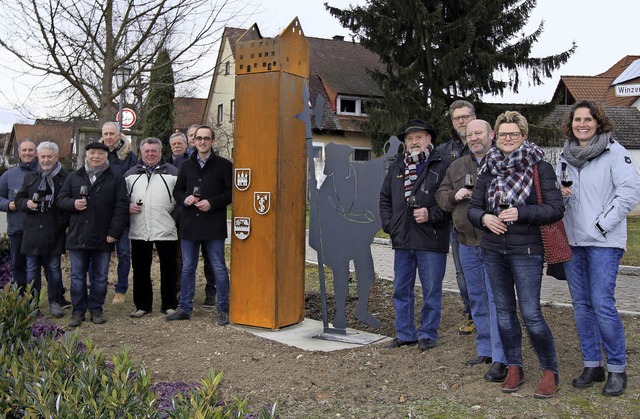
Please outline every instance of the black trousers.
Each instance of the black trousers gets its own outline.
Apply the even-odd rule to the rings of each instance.
[[[177,261],[176,257],[178,248],[178,241],[155,241],[131,240],[131,254],[133,273],[133,298],[136,309],[151,312],[153,304],[153,290],[151,278],[151,268],[153,257],[153,249],[154,243],[158,253],[160,264],[161,311],[163,312],[169,309],[175,309],[178,303],[177,299],[176,286],[178,274],[177,269]]]

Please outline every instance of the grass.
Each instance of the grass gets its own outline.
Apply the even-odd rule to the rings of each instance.
[[[640,216],[627,217],[627,229],[628,233],[627,240],[627,250],[621,261],[621,265],[640,266]]]

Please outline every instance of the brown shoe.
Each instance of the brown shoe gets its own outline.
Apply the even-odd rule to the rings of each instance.
[[[536,398],[550,398],[554,396],[557,391],[559,387],[559,379],[557,374],[550,370],[543,370],[543,374],[542,378],[535,391],[534,396]]]
[[[509,365],[507,375],[501,387],[502,392],[509,393],[516,392],[518,388],[524,383],[524,375],[522,367],[515,365]]]
[[[115,293],[112,303],[112,305],[117,305],[124,304],[124,303],[126,299],[125,294],[119,293]]]

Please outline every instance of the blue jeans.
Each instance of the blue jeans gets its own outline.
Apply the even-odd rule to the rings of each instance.
[[[27,277],[26,258],[21,252],[21,248],[23,236],[22,232],[9,235],[10,243],[10,251],[13,270],[13,279],[20,288],[24,290],[27,284]]]
[[[126,227],[122,234],[115,244],[115,248],[118,261],[117,270],[117,281],[115,287],[115,293],[126,294],[128,287],[128,279],[131,267],[131,255],[129,237],[129,227]],[[92,283],[94,276],[92,264],[90,261],[88,273],[89,277],[89,283]]]
[[[565,271],[570,292],[572,297],[575,320],[585,367],[595,367],[603,365],[602,346],[606,354],[608,372],[624,372],[626,367],[625,336],[622,322],[615,305],[615,287],[619,263],[624,251],[618,248],[588,247],[572,247],[573,255],[571,261],[565,263]]]
[[[476,347],[478,356],[487,356],[492,358],[493,362],[498,362],[506,364],[506,360],[499,333],[495,304],[493,293],[483,261],[482,248],[478,246],[468,246],[460,243],[460,259],[464,272],[470,304],[471,313],[477,332]]]
[[[441,318],[442,294],[442,282],[445,274],[447,254],[434,252],[402,249],[396,249],[394,253],[394,289],[393,300],[396,314],[395,325],[398,338],[404,341],[413,341],[424,338],[429,338],[436,341],[438,337],[438,330]],[[421,325],[417,331],[414,318],[415,302],[414,292],[416,275],[417,268],[423,295],[423,304],[420,314]]]
[[[70,263],[71,267],[71,298],[73,309],[73,314],[82,314],[86,313],[87,309],[91,312],[102,312],[102,308],[107,294],[107,280],[111,252],[96,250],[69,250]],[[86,280],[90,261],[93,267],[93,277],[88,289]]]
[[[470,304],[464,270],[461,263],[459,249],[459,243],[457,240],[457,233],[452,225],[450,235],[450,243],[456,274],[456,279],[460,294],[464,307],[463,313],[467,315],[471,314]]]
[[[483,256],[494,295],[497,313],[499,331],[508,365],[522,366],[522,331],[516,312],[516,293],[520,312],[532,345],[537,354],[542,369],[558,372],[556,354],[553,336],[542,314],[540,306],[540,295],[543,267],[543,255],[502,254],[488,249],[483,249]]]
[[[46,277],[48,286],[48,301],[49,303],[62,301],[63,287],[61,267],[61,254],[55,254],[53,255],[26,255],[27,269],[27,279],[28,283],[32,283],[34,288],[39,296],[42,285],[41,276],[41,267],[44,267]]]
[[[179,305],[182,311],[190,315],[193,310],[193,301],[195,293],[195,276],[200,250],[200,245],[207,252],[214,275],[216,284],[217,308],[219,312],[229,312],[229,276],[224,257],[224,240],[215,240],[205,241],[189,240],[181,239],[182,264],[180,298]]]

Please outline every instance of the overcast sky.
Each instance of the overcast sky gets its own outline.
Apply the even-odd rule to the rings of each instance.
[[[640,2],[636,0],[538,0],[538,5],[530,17],[527,33],[533,31],[542,19],[545,23],[545,30],[532,52],[534,56],[543,56],[558,53],[569,48],[574,40],[578,43],[578,50],[567,63],[554,73],[554,77],[546,80],[544,85],[536,87],[521,85],[519,94],[508,93],[501,97],[483,97],[485,101],[499,102],[536,103],[550,100],[561,75],[595,75],[602,72],[626,55],[640,55],[640,45],[637,40],[637,30],[640,13]],[[329,38],[335,35],[344,35],[347,40],[350,32],[340,26],[337,21],[326,12],[323,5],[325,1],[333,6],[344,8],[351,4],[365,4],[363,0],[353,1],[343,0],[252,0],[258,12],[237,22],[232,23],[233,26],[247,27],[256,22],[263,36],[274,37],[281,31],[297,16],[300,20],[302,28],[306,36]],[[25,119],[9,110],[9,105],[4,98],[0,98],[0,132],[7,132],[13,123]],[[17,94],[9,86],[6,70],[0,69],[1,88],[6,95]],[[203,83],[198,96],[206,98],[208,83]],[[215,61],[215,51],[208,60]],[[0,52],[0,60],[5,56]]]

